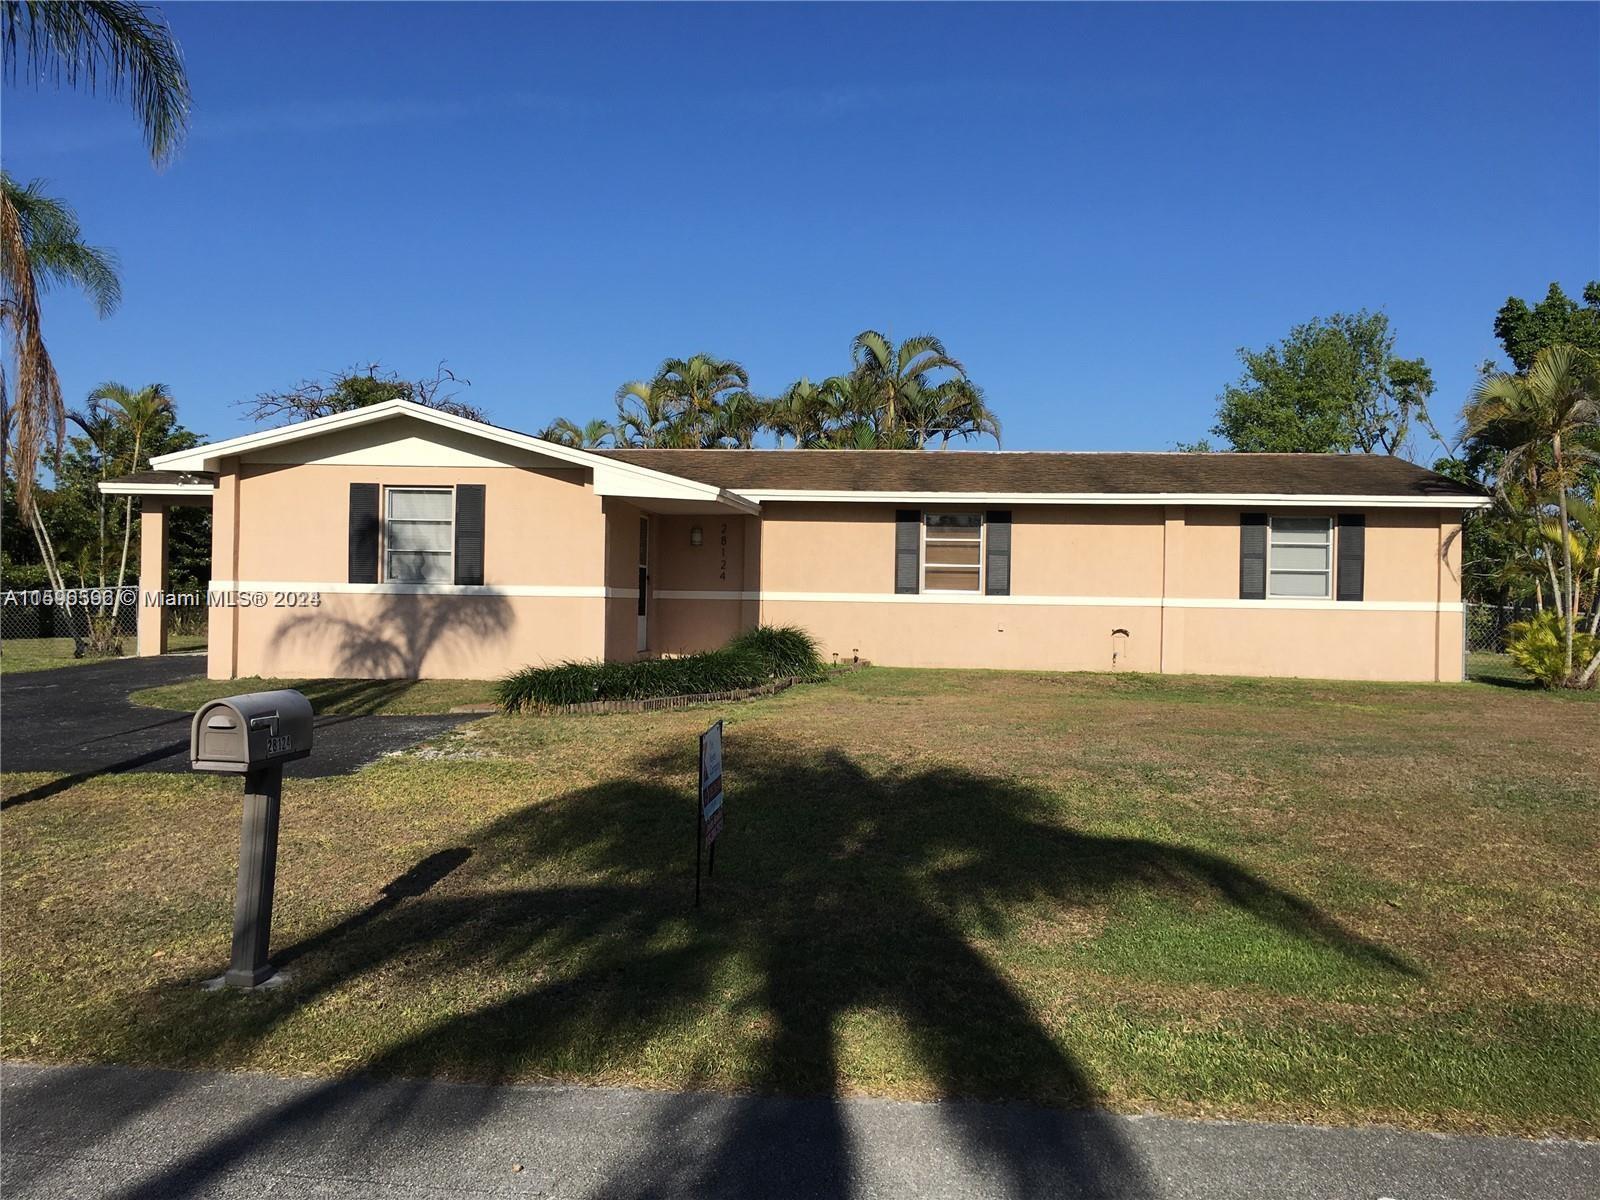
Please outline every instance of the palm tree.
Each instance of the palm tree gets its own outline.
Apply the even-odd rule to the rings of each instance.
[[[95,463],[102,483],[108,476],[112,446],[118,422],[92,395],[84,409],[72,410],[67,415],[68,420],[79,427],[93,450]],[[98,586],[103,590],[106,584],[106,496],[96,489],[97,516]]]
[[[657,430],[650,444],[697,445],[712,437],[717,411],[730,397],[742,393],[748,396],[749,380],[744,367],[736,361],[719,359],[708,354],[696,354],[687,359],[668,359],[661,364],[651,380],[626,382],[618,390],[616,397],[620,417],[629,403],[635,403],[646,413],[655,415],[650,425]]]
[[[957,376],[914,394],[909,399],[904,412],[905,425],[915,445],[923,449],[937,436],[942,446],[947,446],[952,438],[966,439],[989,435],[1000,445],[1000,428],[998,419],[987,406],[982,390],[963,376]]]
[[[59,382],[43,338],[39,299],[55,283],[70,283],[86,292],[104,317],[121,297],[113,260],[107,253],[84,244],[73,211],[62,201],[44,195],[40,180],[22,187],[0,171],[0,321],[10,341],[15,367],[13,402],[0,369],[0,412],[11,435],[0,446],[0,456],[9,451],[16,474],[19,506],[33,528],[53,588],[63,587],[53,550],[33,499],[33,481],[41,451],[60,447],[65,415]],[[77,86],[131,102],[154,164],[163,166],[177,150],[187,129],[190,95],[180,53],[162,16],[152,7],[116,0],[5,0],[0,6],[0,52],[7,82]]]
[[[961,363],[950,356],[939,339],[930,335],[920,335],[906,339],[897,346],[882,334],[872,330],[866,330],[857,335],[852,344],[851,354],[855,373],[870,383],[877,395],[884,432],[892,434],[900,423],[903,408],[932,386],[930,376],[934,371],[948,370],[964,378],[965,370]]]
[[[702,440],[703,445],[714,447],[730,444],[735,448],[749,449],[754,447],[755,436],[769,424],[769,404],[754,397],[750,392],[740,390],[726,397],[714,410]]]
[[[10,343],[15,367],[15,403],[8,392],[5,370],[0,365],[0,412],[6,435],[0,439],[0,462],[9,457],[17,488],[16,504],[33,533],[51,589],[64,594],[66,587],[51,538],[39,510],[33,488],[40,455],[45,448],[59,448],[64,431],[66,413],[57,376],[42,335],[40,296],[54,286],[70,283],[88,294],[102,317],[110,313],[121,299],[114,259],[108,252],[85,244],[74,211],[63,201],[45,194],[42,180],[22,186],[0,169],[0,322]]]
[[[615,440],[617,431],[613,425],[599,418],[591,420],[581,427],[568,418],[557,418],[535,436],[568,447],[583,449],[603,447],[608,440]]]
[[[1526,479],[1535,497],[1545,488],[1554,493],[1558,514],[1557,530],[1569,534],[1554,538],[1560,544],[1562,567],[1558,592],[1564,626],[1567,679],[1575,681],[1574,642],[1577,597],[1572,554],[1568,492],[1583,464],[1600,460],[1600,454],[1585,443],[1600,432],[1600,360],[1572,345],[1560,344],[1540,350],[1525,375],[1498,373],[1481,380],[1463,414],[1470,437],[1499,449],[1503,456],[1497,487],[1502,490],[1508,479]],[[1598,656],[1576,681],[1585,684],[1600,662]]]
[[[617,416],[614,424],[616,445],[621,446],[652,448],[667,445],[673,440],[673,416],[667,396],[652,393],[647,385],[639,383],[637,391],[630,384],[619,391],[616,402]]]
[[[796,449],[816,446],[824,435],[826,422],[824,385],[813,384],[808,378],[802,378],[789,386],[784,392],[769,403],[767,409],[767,427],[777,436],[780,446],[785,437],[792,438]]]
[[[67,417],[58,380],[42,335],[39,297],[56,285],[76,286],[90,298],[101,317],[109,315],[121,300],[114,255],[85,243],[74,211],[62,200],[46,195],[41,179],[22,185],[0,170],[0,247],[4,273],[0,275],[0,319],[11,342],[16,369],[14,405],[0,373],[0,398],[13,418],[9,445],[18,488],[18,504],[28,513],[40,450],[60,443]]]
[[[173,400],[165,384],[155,383],[135,391],[115,381],[102,384],[91,393],[89,399],[92,404],[116,407],[113,415],[121,426],[132,436],[132,448],[127,470],[130,474],[140,470],[144,441],[159,420],[173,412]],[[119,614],[131,538],[133,497],[129,496],[125,499],[124,532],[111,624],[113,630]]]

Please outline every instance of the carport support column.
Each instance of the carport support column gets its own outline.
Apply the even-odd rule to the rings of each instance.
[[[139,594],[137,598],[137,652],[140,657],[159,656],[167,651],[166,607],[157,601],[166,594],[168,583],[168,510],[165,502],[146,496],[141,503]]]

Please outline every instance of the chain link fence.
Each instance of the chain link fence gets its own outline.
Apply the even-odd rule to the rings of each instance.
[[[1466,603],[1465,607],[1465,626],[1466,646],[1468,653],[1503,653],[1506,648],[1506,636],[1509,625],[1532,615],[1532,610],[1521,606],[1511,606],[1476,603]]]
[[[115,587],[72,589],[63,594],[44,589],[7,589],[0,592],[0,651],[9,669],[31,669],[105,655],[92,652],[90,633],[92,625],[98,623],[105,632],[100,641],[115,654],[131,654],[135,651],[140,598],[137,587],[127,586],[121,589],[120,601]],[[168,648],[197,649],[204,646],[208,617],[205,608],[174,608],[167,613]]]

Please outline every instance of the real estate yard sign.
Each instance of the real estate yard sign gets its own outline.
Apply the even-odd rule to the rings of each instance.
[[[697,831],[695,904],[699,906],[701,889],[701,858],[708,851],[707,875],[714,872],[715,844],[724,824],[724,804],[722,774],[722,744],[723,722],[720,720],[700,735],[699,782],[697,798]]]

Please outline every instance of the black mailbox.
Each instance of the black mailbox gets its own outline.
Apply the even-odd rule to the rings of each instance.
[[[247,773],[305,757],[312,751],[313,717],[310,702],[300,693],[289,689],[245,694],[216,700],[203,705],[193,717],[191,732],[191,767],[198,771],[224,773]]]
[[[231,961],[222,981],[229,985],[248,988],[268,982],[276,975],[268,960],[283,772],[283,763],[307,757],[312,751],[313,717],[310,702],[298,691],[282,690],[239,695],[209,702],[198,709],[191,725],[191,765],[194,770],[243,775],[244,799]]]

